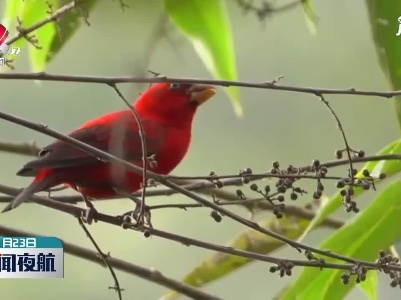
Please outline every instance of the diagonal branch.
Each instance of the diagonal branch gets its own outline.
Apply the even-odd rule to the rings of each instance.
[[[18,27],[18,33],[13,37],[6,42],[9,46],[21,38],[26,36],[27,34],[31,33],[47,24],[58,20],[60,17],[76,8],[78,4],[83,1],[76,0],[74,2],[74,0],[60,8],[39,22],[29,27],[25,28]]]
[[[173,189],[190,198],[202,205],[210,208],[241,224],[281,241],[293,247],[299,251],[304,250],[319,254],[325,256],[341,260],[352,264],[357,263],[355,259],[342,255],[312,247],[290,239],[270,230],[263,228],[255,222],[246,219],[234,213],[229,210],[203,198],[196,194],[168,180],[165,176],[157,174],[151,171],[147,171],[148,176],[168,187]],[[139,174],[142,174],[143,168],[139,167],[89,145],[81,142],[75,139],[57,132],[42,124],[34,123],[18,117],[8,114],[4,112],[0,112],[0,118],[22,126],[45,134],[54,138],[59,139],[68,143],[75,147],[96,157],[103,160],[120,164],[130,170]]]
[[[354,259],[355,263],[346,264],[336,263],[328,263],[323,260],[317,260],[309,261],[290,259],[283,259],[237,249],[231,247],[223,246],[195,239],[145,226],[138,228],[134,223],[126,223],[118,216],[112,216],[100,213],[97,213],[96,217],[98,221],[107,223],[109,224],[144,232],[145,236],[152,235],[166,239],[188,246],[192,245],[197,247],[250,259],[276,264],[278,265],[285,261],[297,266],[323,268],[329,268],[345,270],[353,270],[356,265],[362,265],[368,268],[381,270],[385,268],[387,270],[401,271],[401,266],[397,265],[390,265],[383,267],[383,265],[376,263]],[[30,198],[37,203],[63,212],[68,213],[77,217],[82,215],[85,211],[85,209],[55,201],[50,199],[37,196],[33,196]],[[15,195],[19,193],[18,189],[0,185],[0,191],[6,194]]]
[[[105,264],[108,268],[113,278],[114,282],[114,287],[108,287],[117,291],[119,299],[120,300],[122,300],[122,291],[125,290],[121,288],[116,274],[108,259],[108,255],[104,254],[90,232],[87,228],[82,219],[83,218],[78,218],[79,223],[82,228],[93,245],[96,249],[101,258]]]

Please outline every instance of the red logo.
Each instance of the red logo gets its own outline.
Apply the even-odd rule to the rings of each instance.
[[[9,49],[9,45],[5,44],[5,40],[7,39],[9,32],[1,23],[0,25],[0,51],[2,55],[5,55],[8,51]]]
[[[9,32],[1,23],[0,26],[0,45],[2,45],[5,41],[8,36]]]

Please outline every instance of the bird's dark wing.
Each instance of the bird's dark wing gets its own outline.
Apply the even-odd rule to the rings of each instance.
[[[142,159],[142,148],[138,125],[131,111],[118,116],[112,125],[103,123],[79,129],[69,134],[69,136],[125,160],[133,161]],[[41,150],[38,158],[28,163],[16,174],[20,176],[36,176],[37,170],[45,168],[64,168],[88,165],[94,164],[100,162],[97,158],[61,140],[57,140]],[[166,128],[161,124],[149,119],[144,119],[142,122],[144,129],[147,154],[149,156],[153,154],[157,155],[166,137]]]

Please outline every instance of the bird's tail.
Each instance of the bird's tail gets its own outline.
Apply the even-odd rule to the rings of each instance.
[[[42,178],[44,179],[38,180],[36,179],[18,195],[3,209],[1,213],[3,213],[11,210],[17,207],[24,202],[28,200],[33,195],[37,192],[42,191],[48,188],[50,183],[51,179],[47,178]]]

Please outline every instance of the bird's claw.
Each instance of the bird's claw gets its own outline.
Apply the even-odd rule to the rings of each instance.
[[[135,210],[125,213],[119,216],[122,220],[122,224],[123,228],[127,228],[131,225],[142,228],[146,225],[152,228],[151,217],[151,213],[149,207],[142,202],[143,200],[137,198],[131,194],[124,191],[125,190],[120,190],[114,187],[115,194],[126,197],[132,200],[135,204]],[[133,219],[137,222],[135,224],[131,224]]]
[[[123,224],[127,224],[132,223],[133,219],[135,222],[134,226],[138,227],[142,227],[146,225],[152,228],[153,228],[151,221],[151,213],[148,206],[145,205],[145,206],[142,213],[141,212],[141,206],[140,204],[136,206],[135,210],[131,211],[129,211],[119,216],[122,220]]]
[[[151,212],[148,206],[143,204],[141,203],[136,205],[135,209],[132,214],[136,222],[136,226],[142,226],[147,225],[152,228],[153,228],[151,221]]]
[[[87,225],[91,225],[93,221],[97,222],[97,211],[91,201],[84,195],[82,195],[85,205],[85,212],[84,210],[81,214],[81,218],[83,222],[89,224]]]
[[[81,218],[83,222],[89,224],[87,225],[91,225],[93,221],[97,221],[96,217],[97,213],[97,211],[93,206],[87,206],[85,209],[85,211],[82,211]]]

